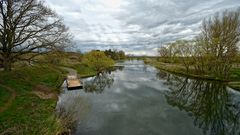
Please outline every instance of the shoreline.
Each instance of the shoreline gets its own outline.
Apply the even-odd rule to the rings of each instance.
[[[174,70],[176,69],[176,67],[172,69],[163,65],[158,65],[162,63],[161,62],[155,63],[157,62],[144,60],[144,63],[152,66],[160,70],[170,73],[180,76],[184,77],[188,77],[192,79],[200,79],[208,81],[217,81],[225,83],[227,86],[231,88],[239,91],[240,89],[240,81],[234,80],[226,80],[218,78],[215,78],[210,76],[206,76],[198,75],[190,73],[187,73],[182,70],[180,69],[182,68],[178,68],[178,70]]]

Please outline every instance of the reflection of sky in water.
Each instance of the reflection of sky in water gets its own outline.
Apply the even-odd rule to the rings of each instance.
[[[163,72],[159,73],[155,68],[148,66],[144,66],[142,61],[129,61],[122,63],[118,63],[118,65],[124,65],[124,69],[115,71],[112,73],[114,77],[113,83],[109,88],[107,87],[100,93],[93,92],[93,93],[84,92],[84,90],[71,91],[67,91],[60,96],[63,97],[66,95],[73,96],[79,95],[85,98],[88,102],[90,106],[90,111],[86,118],[81,123],[78,127],[76,134],[83,135],[129,135],[127,134],[136,135],[177,135],[199,135],[203,134],[203,130],[196,125],[194,125],[195,117],[189,116],[189,112],[184,109],[179,109],[178,103],[170,103],[166,98],[166,93],[173,91],[168,88],[172,88],[176,82],[173,78],[169,81],[166,80],[172,77]],[[236,101],[239,101],[240,97],[239,92],[234,91],[230,92]],[[93,78],[87,79],[83,81],[89,81]],[[188,99],[195,101],[194,97],[190,97],[193,99]],[[187,91],[192,92],[189,88]],[[180,97],[179,100],[183,100]]]
[[[117,88],[113,90],[113,92],[121,94],[119,93],[122,93],[122,89],[121,88]]]
[[[125,84],[124,82],[124,87],[128,89],[136,89],[140,86],[139,85],[134,83],[126,82]]]

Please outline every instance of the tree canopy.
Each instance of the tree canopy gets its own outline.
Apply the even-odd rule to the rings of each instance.
[[[47,52],[51,50],[62,49],[70,42],[70,35],[68,32],[68,28],[62,23],[62,19],[53,11],[45,5],[43,1],[33,0],[0,0],[0,61],[3,65],[5,70],[11,70],[11,64],[16,61],[21,60],[30,60],[37,55]]]
[[[84,55],[83,61],[85,64],[99,72],[100,72],[105,69],[114,65],[114,61],[110,58],[106,56],[104,52],[98,51],[92,51]]]
[[[121,50],[120,51],[114,50],[108,49],[110,50],[106,50],[104,51],[105,55],[109,57],[114,60],[121,60],[126,58],[125,52]]]

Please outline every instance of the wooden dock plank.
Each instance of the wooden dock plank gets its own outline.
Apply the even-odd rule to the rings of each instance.
[[[71,75],[67,76],[67,88],[70,89],[74,88],[72,89],[77,88],[75,89],[80,88],[83,86],[83,85],[81,81],[80,82],[80,78],[79,80],[78,77],[74,75]]]

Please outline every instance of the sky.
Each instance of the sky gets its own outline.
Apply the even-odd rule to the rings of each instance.
[[[99,49],[99,50],[112,49],[122,50],[131,55],[157,55],[157,49],[162,45],[168,42],[171,42],[180,39],[193,39],[200,31],[202,20],[211,16],[217,12],[221,12],[225,10],[234,10],[240,6],[240,0],[46,0],[46,4],[60,15],[64,20],[65,25],[69,27],[74,37],[75,47],[74,49],[83,52]]]

